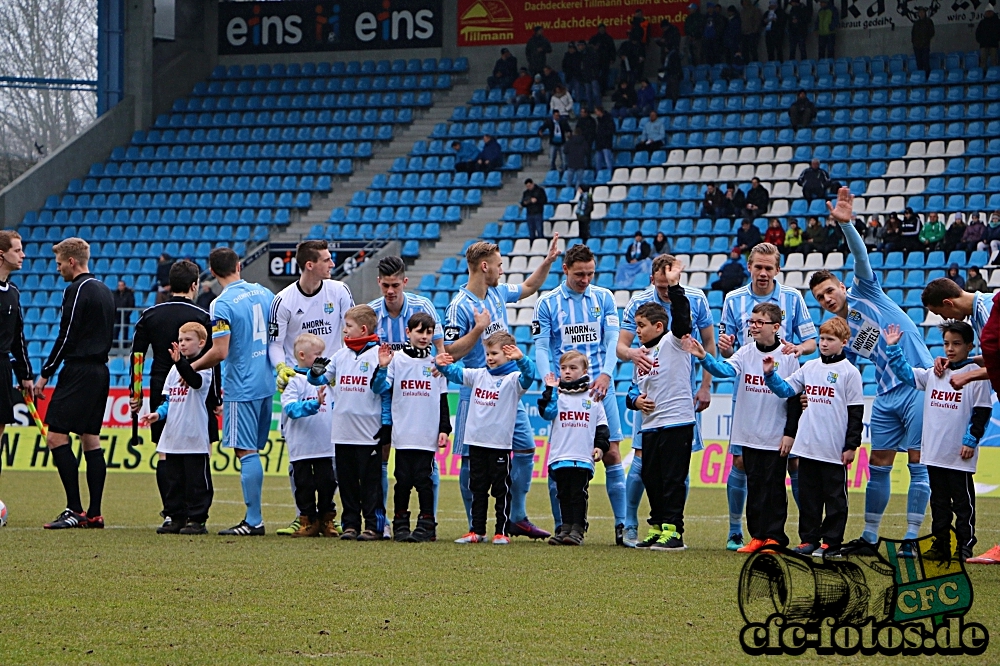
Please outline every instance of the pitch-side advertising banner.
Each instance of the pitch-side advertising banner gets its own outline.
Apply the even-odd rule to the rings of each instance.
[[[883,28],[894,29],[899,28],[908,30],[918,18],[918,9],[924,9],[937,26],[952,24],[964,24],[977,23],[984,17],[984,13],[990,2],[982,0],[909,0],[835,0],[840,16],[839,29],[876,29]]]

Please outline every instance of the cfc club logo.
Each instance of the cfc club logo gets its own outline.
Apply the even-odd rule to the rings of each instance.
[[[827,376],[827,381],[830,383],[836,383],[838,378],[838,373],[833,372],[829,372]]]

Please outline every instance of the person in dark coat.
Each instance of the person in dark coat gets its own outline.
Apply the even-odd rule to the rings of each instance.
[[[169,298],[170,288],[170,283],[169,279],[170,269],[174,262],[173,258],[168,254],[164,252],[159,256],[157,264],[156,275],[157,292],[156,301],[158,303],[164,302]]]
[[[503,155],[502,150],[498,142],[495,138],[488,134],[484,134],[483,141],[483,146],[474,160],[470,162],[466,162],[463,170],[469,173],[478,172],[488,173],[500,169],[503,164]],[[456,171],[459,167],[456,163]]]
[[[588,43],[596,48],[600,64],[600,82],[603,90],[608,87],[608,82],[610,69],[616,57],[617,49],[613,38],[607,34],[605,25],[602,23],[597,26],[597,32],[590,38]]]
[[[599,55],[595,47],[582,40],[578,44],[578,50],[581,54],[581,97],[579,101],[587,101],[593,106],[600,105],[603,89],[603,85],[601,81],[601,64]]]
[[[681,52],[677,49],[673,49],[666,54],[660,76],[666,85],[665,96],[675,102],[676,102],[680,95],[680,88],[683,77],[683,70]]]
[[[615,117],[622,118],[632,115],[637,115],[637,96],[631,84],[626,80],[621,80],[611,96],[611,99],[613,104],[612,113]]]
[[[591,218],[594,206],[593,196],[588,185],[582,184],[578,186],[577,192],[576,203],[574,207],[574,212],[578,221],[578,237],[582,243],[586,244],[590,237],[590,226]]]
[[[752,248],[759,244],[762,240],[759,229],[748,219],[744,218],[740,228],[737,232],[737,236],[736,247],[739,248],[741,254],[748,254]]]
[[[935,34],[935,27],[933,21],[928,16],[925,8],[921,7],[918,10],[918,19],[914,21],[911,30],[911,40],[917,67],[929,75],[931,67],[930,62],[931,43]]]
[[[812,159],[810,163],[810,167],[804,170],[797,181],[797,184],[802,188],[803,196],[806,200],[811,202],[813,199],[825,198],[830,184],[830,178],[826,171],[821,168],[819,159]]]
[[[980,269],[975,266],[970,266],[967,270],[967,275],[964,287],[967,291],[974,292],[980,292],[987,293],[989,289],[986,280],[982,277]],[[952,264],[952,266],[957,266],[957,264]],[[952,277],[949,273],[948,277]]]
[[[812,20],[812,12],[809,6],[805,5],[798,0],[791,0],[788,12],[787,26],[789,45],[789,59],[799,60],[807,58],[806,51],[806,40],[808,36]],[[798,56],[796,54],[798,48]]]
[[[124,346],[129,337],[128,332],[128,326],[131,312],[136,306],[134,290],[128,287],[123,280],[118,280],[117,289],[113,293],[116,314],[115,315],[114,342],[115,346]]]
[[[526,210],[526,219],[530,239],[542,238],[544,234],[543,220],[544,214],[544,208],[548,201],[544,188],[535,185],[531,178],[524,180],[526,190],[522,194],[520,205]]]
[[[542,26],[535,26],[533,32],[526,45],[526,55],[529,71],[533,74],[540,73],[546,64],[546,58],[547,54],[552,53],[552,47],[550,42],[544,35],[544,30]]]
[[[563,84],[558,72],[548,65],[543,65],[541,72],[542,82],[546,92],[550,97],[557,87]]]
[[[790,107],[788,112],[791,125],[793,130],[797,130],[803,127],[807,127],[816,116],[817,111],[815,106],[811,100],[809,100],[804,90],[799,90],[796,99]]]
[[[584,136],[587,140],[588,145],[593,145],[597,134],[597,121],[590,113],[587,107],[581,105],[579,117],[577,121],[575,129],[582,131]]]
[[[557,111],[553,111],[552,116],[544,121],[538,131],[539,136],[549,134],[550,150],[550,162],[549,169],[564,171],[566,167],[564,149],[566,143],[571,135],[571,130],[568,121]],[[560,165],[557,167],[557,160]]]
[[[953,262],[949,266],[946,275],[946,277],[954,282],[963,290],[966,288],[966,280],[960,275],[960,268],[958,264]],[[978,269],[973,267],[969,269],[970,277],[973,270],[976,270],[978,274]]]
[[[744,206],[745,214],[748,218],[753,219],[766,215],[769,208],[769,194],[767,189],[762,186],[759,179],[755,177],[751,180],[751,187],[745,196],[745,204]]]
[[[730,258],[722,265],[717,273],[720,278],[712,282],[711,289],[722,291],[724,296],[729,292],[742,286],[749,277],[749,272],[739,247],[734,247],[730,254]]]
[[[579,100],[581,96],[582,76],[582,54],[577,50],[575,42],[568,42],[567,49],[562,60],[562,72],[567,87],[571,95],[574,99]]]
[[[661,34],[655,40],[655,44],[659,46],[660,50],[660,66],[663,66],[670,51],[675,50],[679,51],[681,38],[678,28],[672,24],[669,20],[663,19],[660,23]]]
[[[630,264],[647,259],[650,255],[651,250],[649,244],[644,240],[641,232],[636,232],[634,242],[630,244],[624,256],[625,260]]]
[[[702,39],[702,54],[704,62],[708,64],[715,64],[720,62],[725,51],[723,47],[723,41],[726,25],[726,19],[721,11],[721,7],[713,2],[708,2],[706,6],[708,11],[705,21]]]
[[[487,85],[489,89],[499,88],[505,89],[511,86],[516,78],[518,73],[517,60],[510,52],[507,48],[502,48],[500,57],[495,63],[493,70],[493,75],[487,79]]]
[[[603,107],[599,106],[595,108],[596,121],[595,150],[594,156],[595,160],[595,168],[599,170],[605,169],[610,171],[613,167],[613,155],[612,151],[616,129],[612,116],[605,111]]]
[[[582,129],[578,127],[567,142],[564,151],[564,155],[566,166],[566,184],[572,187],[578,187],[582,182],[589,165],[591,145],[584,134]]]
[[[703,62],[702,43],[706,20],[706,15],[701,13],[698,4],[693,3],[688,6],[688,14],[684,22],[685,29],[682,49],[688,59],[691,66],[695,66]]]
[[[742,29],[741,18],[734,6],[729,6],[727,10],[727,20],[723,36],[723,44],[726,54],[726,62],[731,63],[736,53],[741,51],[742,39]]]
[[[215,300],[216,296],[211,287],[208,283],[202,283],[200,292],[195,303],[204,310],[208,311],[213,301]]]
[[[724,197],[713,182],[708,182],[706,188],[701,213],[702,217],[715,219],[721,215],[723,210],[723,201]]]
[[[975,36],[980,49],[980,67],[984,68],[993,65],[1000,65],[1000,58],[998,58],[998,47],[1000,47],[1000,18],[991,4],[985,9],[983,18],[977,26]]]
[[[623,81],[627,81],[630,85],[634,85],[642,73],[644,67],[645,61],[644,49],[641,43],[637,38],[639,36],[632,34],[630,38],[622,43],[618,50],[619,72],[619,80]]]
[[[763,14],[763,22],[768,62],[783,62],[783,48],[785,37],[787,21],[787,16],[778,6],[777,0],[770,0],[767,11]]]

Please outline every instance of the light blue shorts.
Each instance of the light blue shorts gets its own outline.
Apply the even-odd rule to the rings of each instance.
[[[271,426],[272,414],[272,397],[268,397],[249,401],[223,401],[223,423],[222,444],[224,448],[257,451],[263,449],[267,444]]]
[[[872,451],[885,450],[898,452],[921,449],[923,406],[923,393],[905,384],[901,384],[886,393],[876,397],[873,404],[870,428]]]
[[[636,409],[633,419],[633,432],[632,449],[642,451],[642,437],[641,433],[642,417],[642,412]],[[692,449],[692,453],[702,451],[704,447],[701,431],[702,412],[696,412],[695,417],[695,425],[693,434]]]
[[[534,449],[535,445],[534,433],[527,410],[523,402],[519,400],[512,442],[512,447],[514,452],[530,450]],[[456,417],[452,449],[452,455],[468,456],[468,448],[464,442],[466,421],[468,417],[470,402],[470,394],[463,390],[460,396]]]

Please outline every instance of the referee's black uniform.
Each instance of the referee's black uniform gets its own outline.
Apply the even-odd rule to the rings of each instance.
[[[155,411],[163,401],[162,392],[167,376],[174,364],[169,354],[172,343],[177,342],[180,327],[187,322],[197,322],[205,327],[207,338],[205,353],[212,347],[210,314],[185,297],[173,295],[170,300],[146,309],[136,323],[131,354],[145,353],[151,345],[153,356],[149,380],[150,391],[149,402],[150,411]],[[221,404],[221,378],[218,365],[214,373],[212,388],[206,401],[209,412],[209,442],[219,441],[217,418],[213,414],[215,407]],[[166,422],[157,421],[151,425],[151,439],[157,444]]]
[[[110,386],[110,375],[107,364],[113,341],[115,306],[112,291],[91,273],[83,273],[76,277],[64,291],[59,335],[40,375],[48,380],[55,374],[61,363],[65,362],[46,414],[46,421],[51,432],[65,434],[70,433],[100,435]]]
[[[34,377],[29,358],[23,332],[23,320],[19,300],[19,290],[10,282],[0,281],[0,424],[10,424],[15,422],[13,407],[20,402],[13,387],[15,373],[19,383]]]

